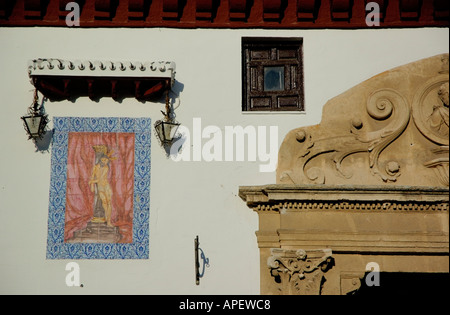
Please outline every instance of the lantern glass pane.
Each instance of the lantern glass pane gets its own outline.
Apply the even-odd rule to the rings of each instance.
[[[40,128],[42,117],[40,116],[27,116],[29,117],[24,117],[25,122],[27,126],[30,136],[35,137],[39,136]]]
[[[155,129],[159,138],[163,143],[167,143],[172,142],[177,132],[178,128],[180,124],[173,122],[161,121],[157,121],[155,124]]]
[[[155,128],[158,136],[161,141],[164,141],[163,135],[164,137],[163,128],[163,123],[161,122],[159,122],[155,124]]]
[[[168,141],[172,141],[176,134],[177,130],[179,126],[178,124],[170,123],[164,123],[164,135],[166,140]]]

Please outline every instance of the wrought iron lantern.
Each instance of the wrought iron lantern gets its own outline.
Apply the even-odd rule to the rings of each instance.
[[[38,92],[36,88],[33,102],[28,109],[28,115],[22,116],[21,118],[23,121],[25,130],[28,134],[29,138],[34,140],[41,139],[45,133],[46,127],[49,121],[48,119],[48,115],[44,114],[42,108],[39,104]]]
[[[155,128],[158,136],[160,140],[163,144],[170,144],[174,139],[177,131],[180,124],[175,122],[165,120],[163,121],[160,120],[155,123]]]
[[[174,120],[170,105],[169,93],[167,90],[166,97],[166,112],[161,111],[164,116],[164,120],[157,120],[154,126],[159,139],[163,145],[170,145],[176,137],[177,131],[180,125],[181,124]]]

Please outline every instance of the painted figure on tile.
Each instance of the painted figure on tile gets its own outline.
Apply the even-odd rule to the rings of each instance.
[[[134,170],[135,172],[134,149],[135,138],[133,133],[70,132],[68,137],[67,150],[67,176],[65,226],[65,241],[72,243],[132,243],[133,222]]]
[[[110,169],[109,163],[116,158],[111,157],[113,152],[108,152],[107,146],[103,145],[92,146],[96,154],[96,162],[93,168],[91,177],[89,181],[90,191],[94,193],[94,217],[91,222],[106,222],[107,226],[113,227],[111,222],[112,206],[112,191],[108,177]]]

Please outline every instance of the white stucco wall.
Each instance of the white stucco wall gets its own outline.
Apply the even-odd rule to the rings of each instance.
[[[238,196],[239,185],[258,185],[275,183],[275,173],[259,173],[259,162],[177,162],[167,159],[153,134],[151,155],[150,260],[123,261],[79,260],[82,288],[65,286],[67,260],[45,260],[46,246],[51,152],[37,152],[32,142],[27,140],[20,118],[32,102],[33,88],[27,75],[27,60],[45,58],[132,61],[170,60],[177,63],[177,87],[183,86],[176,110],[177,120],[192,131],[193,118],[201,117],[203,126],[214,125],[222,129],[226,126],[278,126],[278,147],[288,131],[293,128],[320,123],[323,104],[329,99],[377,74],[393,67],[449,51],[448,29],[332,30],[213,30],[134,29],[4,28],[0,28],[0,140],[0,294],[259,294],[259,255],[255,234],[258,227],[257,217]],[[305,114],[241,113],[241,40],[242,36],[304,37]],[[161,118],[162,103],[140,103],[130,98],[118,103],[107,97],[95,102],[83,97],[74,102],[49,102],[44,105],[49,116],[122,117],[151,117],[153,122]],[[194,239],[197,234],[200,239],[200,245],[211,263],[197,287],[194,277]]]

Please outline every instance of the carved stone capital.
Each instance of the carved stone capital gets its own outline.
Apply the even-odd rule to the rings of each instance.
[[[267,262],[271,275],[278,286],[278,293],[284,295],[320,295],[323,282],[324,282],[324,273],[333,266],[332,249],[308,250],[299,249],[295,250],[273,248]]]

